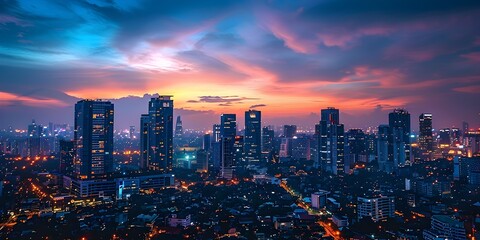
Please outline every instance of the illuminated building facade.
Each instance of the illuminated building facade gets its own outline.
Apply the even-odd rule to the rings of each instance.
[[[222,178],[228,179],[232,179],[234,176],[235,163],[234,148],[235,139],[237,127],[236,126],[236,114],[221,114],[220,132],[221,152],[221,166],[220,173]]]
[[[358,203],[357,204],[357,212],[358,220],[365,218],[371,218],[375,222],[379,221],[384,220],[390,217],[394,217],[395,209],[394,197],[381,196],[381,197],[366,198],[362,197],[357,198]]]
[[[146,170],[144,169],[148,169],[148,163],[150,159],[149,142],[149,137],[150,119],[149,114],[143,114],[141,115],[140,124],[140,168]]]
[[[173,101],[170,96],[159,96],[155,98],[151,98],[149,102],[148,121],[146,115],[142,115],[141,122],[148,123],[148,133],[140,135],[144,138],[147,137],[149,140],[141,139],[142,143],[147,143],[147,146],[143,145],[141,151],[143,152],[147,149],[148,155],[147,160],[148,169],[156,171],[167,171],[171,170],[173,161]]]
[[[421,151],[428,156],[429,154],[433,152],[433,146],[432,125],[432,114],[430,113],[422,113],[419,117],[419,146]]]
[[[390,129],[388,125],[381,125],[378,127],[377,140],[377,158],[379,169],[386,172],[391,172],[393,167],[393,164],[388,161],[389,157],[388,150],[388,142]]]
[[[109,173],[113,173],[113,144],[114,122],[114,106],[110,101],[94,100],[81,100],[75,104],[75,124],[74,137],[76,152],[74,164],[75,166],[74,173],[78,178],[85,179],[104,177]]]
[[[60,160],[59,172],[65,175],[69,175],[73,174],[74,166],[74,160],[75,154],[74,141],[63,140],[59,140],[60,150],[59,160]]]
[[[262,148],[261,145],[262,139],[261,130],[262,132],[261,123],[261,112],[256,110],[250,110],[245,112],[245,124],[244,151],[246,160],[250,163],[255,163],[260,161]]]
[[[316,167],[320,167],[323,171],[330,172],[336,175],[345,172],[344,159],[344,125],[339,123],[339,110],[331,107],[321,110],[321,121],[316,126],[317,145],[318,153],[315,164]]]
[[[411,147],[410,134],[411,130],[410,123],[410,114],[404,109],[395,109],[393,112],[389,113],[389,126],[390,130],[389,139],[389,161],[393,162],[394,169],[399,166],[403,166],[411,163]]]

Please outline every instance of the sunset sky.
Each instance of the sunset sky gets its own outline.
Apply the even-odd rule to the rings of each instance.
[[[0,0],[0,128],[11,126],[25,128],[33,117],[39,122],[73,123],[73,104],[81,98],[111,99],[115,104],[117,129],[139,124],[140,114],[147,112],[147,103],[151,94],[173,95],[176,114],[182,115],[186,128],[209,128],[218,121],[220,113],[238,113],[241,126],[244,111],[252,107],[262,111],[265,124],[296,124],[309,127],[319,120],[320,109],[331,106],[341,109],[341,121],[348,127],[365,127],[387,122],[388,112],[397,107],[406,108],[412,115],[412,129],[418,129],[418,114],[430,111],[434,116],[434,128],[458,126],[465,120],[473,127],[480,127],[480,1],[408,0],[389,1],[381,0],[284,1],[270,0],[235,1],[103,0],[68,1],[20,0]]]

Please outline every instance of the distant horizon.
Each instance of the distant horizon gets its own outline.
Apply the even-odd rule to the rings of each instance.
[[[195,111],[179,108],[174,108],[174,117],[181,116],[184,128],[200,131],[211,130],[213,124],[219,123],[221,113],[233,113],[237,115],[237,124],[239,130],[243,129],[244,125],[244,118],[243,113],[251,109],[262,111],[262,126],[274,125],[272,126],[295,125],[301,128],[306,129],[314,129],[315,125],[320,119],[320,108],[317,113],[312,112],[290,117],[286,116],[277,118],[266,115],[264,111],[261,107],[242,110],[232,111],[227,111],[220,113],[216,113],[210,110],[202,111]],[[111,101],[115,107],[115,130],[123,130],[127,129],[131,126],[139,127],[140,115],[147,112],[148,102],[152,97],[166,94],[145,94],[141,98],[134,96],[118,99],[96,98],[90,98],[88,99]],[[10,125],[16,129],[26,129],[29,124],[34,120],[39,124],[47,124],[50,122],[57,124],[69,124],[73,126],[74,115],[73,111],[74,103],[70,106],[50,108],[54,111],[63,111],[60,118],[54,115],[34,115],[30,118],[20,119],[9,125],[4,119],[0,120],[2,124],[1,129],[7,129]],[[389,109],[378,108],[366,113],[360,121],[364,124],[356,125],[355,122],[359,122],[358,118],[340,109],[340,123],[345,125],[347,130],[353,128],[359,128],[365,130],[370,127],[376,128],[381,124],[388,124],[388,115],[394,108]],[[423,113],[432,113],[434,129],[450,128],[454,127],[462,129],[463,120],[458,120],[458,124],[452,124],[448,126],[441,126],[437,121],[435,113],[426,111],[422,112],[417,115],[404,108],[410,113],[411,119],[412,131],[418,132],[418,116]],[[130,104],[121,100],[133,98],[139,102],[144,102],[145,111],[140,113],[141,109],[136,109],[138,114],[133,115],[119,107],[123,106]],[[480,128],[480,116],[478,122],[468,122],[470,129],[476,129]],[[139,120],[130,122],[123,120],[123,118]],[[201,125],[194,125],[199,123],[199,115],[201,119]],[[63,121],[69,117],[71,121]],[[172,96],[174,101],[175,107],[175,96]],[[66,113],[70,110],[70,116]],[[368,124],[371,119],[373,123]],[[78,101],[85,100],[80,98]],[[336,106],[327,106],[331,108]],[[121,119],[119,117],[119,110]],[[382,121],[377,119],[383,119]]]

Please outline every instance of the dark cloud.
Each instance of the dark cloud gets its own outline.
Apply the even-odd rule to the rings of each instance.
[[[264,104],[256,104],[249,107],[251,108],[251,109],[263,107],[266,107],[268,105]]]
[[[193,103],[202,103],[200,102],[207,103],[220,103],[224,104],[219,106],[227,106],[226,104],[231,105],[229,104],[236,103],[247,100],[259,100],[259,98],[254,98],[235,96],[200,96],[199,95],[198,100],[188,100],[188,102]]]

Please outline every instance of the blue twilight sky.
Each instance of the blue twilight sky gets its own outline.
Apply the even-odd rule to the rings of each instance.
[[[269,0],[235,1],[103,0],[0,0],[0,129],[10,125],[23,128],[34,118],[39,122],[73,123],[73,104],[81,98],[111,99],[115,104],[117,129],[139,124],[140,114],[147,111],[148,98],[155,93],[174,95],[176,114],[182,115],[186,128],[209,129],[222,113],[237,113],[242,124],[243,111],[253,108],[262,110],[264,124],[293,124],[311,126],[318,121],[320,109],[333,106],[341,109],[341,121],[348,127],[368,127],[387,122],[388,112],[397,107],[405,108],[412,113],[412,127],[417,128],[418,115],[424,112],[433,112],[435,128],[458,126],[465,120],[473,127],[480,127],[480,1],[410,0],[348,0],[291,1]]]

